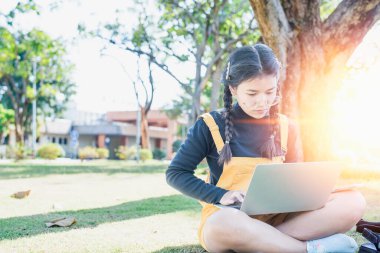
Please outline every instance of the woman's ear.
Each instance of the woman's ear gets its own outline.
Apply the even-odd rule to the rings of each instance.
[[[236,89],[238,88],[230,86],[229,87],[230,91],[232,95],[232,96],[236,96]]]

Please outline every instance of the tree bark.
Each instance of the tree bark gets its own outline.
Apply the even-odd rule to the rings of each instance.
[[[149,135],[148,122],[147,114],[144,107],[140,107],[141,113],[141,147],[144,149],[150,149]]]
[[[215,69],[213,74],[212,83],[211,99],[210,106],[210,110],[212,111],[218,109],[219,105],[220,89],[221,85],[222,66],[222,62],[220,61],[218,61],[215,66]]]
[[[11,76],[6,75],[2,77],[0,81],[4,83],[5,84],[7,88],[6,92],[9,97],[11,102],[12,108],[14,111],[14,122],[15,130],[16,142],[17,142],[23,145],[24,143],[24,127],[25,123],[23,120],[23,107],[20,107],[22,98],[22,96],[23,96],[27,95],[21,91],[16,85],[14,81]],[[25,102],[27,102],[26,98],[25,97]]]
[[[265,43],[273,49],[283,65],[280,82],[282,86],[282,98],[281,111],[289,116],[298,120],[300,125],[305,157],[305,161],[328,159],[332,158],[331,145],[332,136],[329,128],[331,105],[343,77],[344,66],[354,50],[359,44],[368,31],[380,17],[380,0],[343,0],[323,23],[320,18],[319,7],[319,1],[310,0],[306,1],[294,0],[250,0]]]

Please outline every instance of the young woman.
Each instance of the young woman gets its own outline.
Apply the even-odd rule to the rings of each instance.
[[[270,48],[262,44],[237,48],[230,56],[223,75],[224,91],[224,109],[203,114],[190,129],[186,140],[177,153],[166,172],[168,184],[187,195],[200,200],[203,206],[198,234],[201,245],[210,252],[292,252],[324,253],[331,252],[355,252],[358,246],[353,239],[343,234],[356,224],[361,219],[366,205],[363,197],[358,191],[348,191],[332,193],[326,205],[321,209],[305,212],[250,216],[233,208],[217,208],[214,203],[226,205],[238,202],[242,202],[256,164],[260,163],[297,162],[302,161],[302,152],[296,126],[284,116],[278,113],[278,106],[280,90],[278,85],[280,64]],[[207,182],[194,176],[194,169],[206,157],[210,170]],[[238,101],[233,105],[233,96]]]

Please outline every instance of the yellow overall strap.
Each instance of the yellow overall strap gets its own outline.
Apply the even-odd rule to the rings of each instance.
[[[219,131],[219,128],[214,119],[210,113],[205,113],[200,116],[201,117],[202,117],[208,127],[210,131],[215,144],[217,149],[218,153],[220,153],[224,145],[224,144],[223,140]]]
[[[288,132],[288,119],[285,115],[281,114],[279,114],[280,122],[280,128],[281,142],[281,146],[282,150],[286,153],[287,152],[287,148]]]

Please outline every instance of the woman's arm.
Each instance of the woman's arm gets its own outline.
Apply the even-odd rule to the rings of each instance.
[[[203,119],[198,119],[194,126],[189,129],[186,140],[181,146],[166,172],[166,179],[168,184],[184,194],[202,201],[210,203],[218,203],[227,190],[215,186],[207,183],[193,175],[197,166],[211,151],[214,146],[214,143],[209,130]]]

